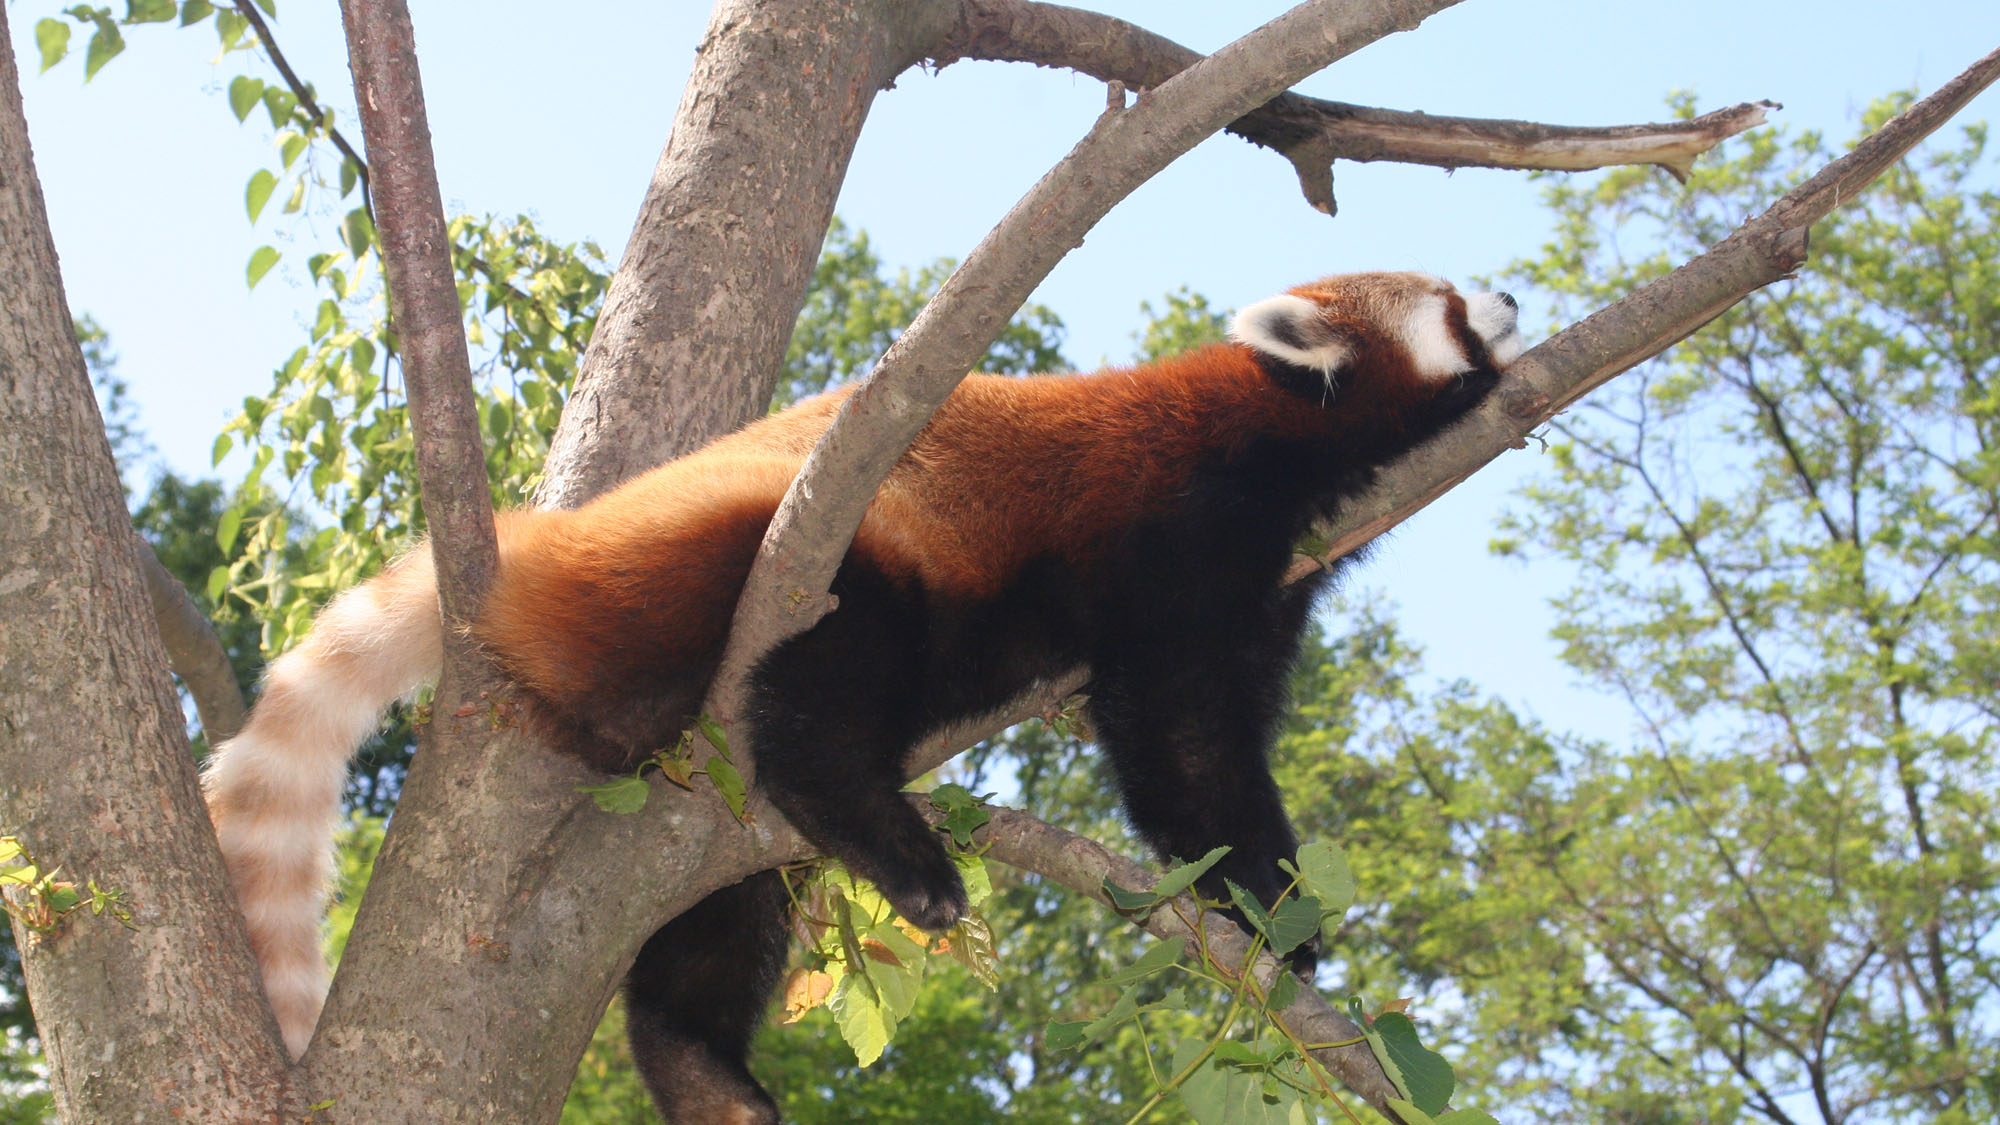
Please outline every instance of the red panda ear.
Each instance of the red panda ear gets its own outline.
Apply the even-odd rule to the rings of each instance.
[[[1291,294],[1283,294],[1251,304],[1239,312],[1230,325],[1230,339],[1288,363],[1330,374],[1342,367],[1354,354],[1351,346],[1334,327],[1326,322],[1321,307],[1313,301]]]

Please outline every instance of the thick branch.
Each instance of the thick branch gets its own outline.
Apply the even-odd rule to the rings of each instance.
[[[402,0],[343,0],[342,10],[363,133],[375,170],[374,200],[379,241],[410,404],[410,418],[426,516],[434,541],[442,609],[448,622],[470,622],[498,564],[489,487],[445,219],[436,178],[420,76],[408,11]]]
[[[231,737],[242,727],[246,711],[241,690],[227,654],[208,619],[183,586],[163,567],[151,546],[135,534],[136,549],[156,623],[164,643],[172,670],[179,676],[193,700],[204,732],[212,745]]]
[[[1707,252],[1528,351],[1505,375],[1498,390],[1447,438],[1416,451],[1383,471],[1371,492],[1351,503],[1327,534],[1334,543],[1330,558],[1347,554],[1418,511],[1508,448],[1520,447],[1526,435],[1603,382],[1680,341],[1755,290],[1790,275],[1806,256],[1810,225],[1851,199],[2000,76],[2000,51],[1994,52],[1887,124]]]
[[[1386,34],[1409,27],[1456,0],[1378,0],[1374,3],[1311,0],[1180,73],[1127,108],[1110,108],[1069,155],[1036,184],[954,272],[871,374],[850,396],[794,481],[770,526],[743,592],[720,672],[710,690],[710,712],[726,723],[739,712],[747,664],[784,638],[807,629],[830,608],[826,588],[881,480],[928,419],[994,339],[1004,322],[1054,266],[1114,204],[1202,139],[1293,83]]]
[[[723,0],[716,4],[669,136],[588,346],[579,380],[554,437],[536,504],[568,508],[740,425],[766,409],[854,147],[876,93],[926,56],[951,19],[951,6],[928,0]],[[617,105],[610,112],[644,117],[644,109]]]
[[[1604,127],[1557,126],[1518,121],[1440,116],[1359,106],[1285,92],[1228,125],[1228,131],[1280,153],[1294,164],[1309,204],[1333,214],[1331,162],[1336,159],[1413,163],[1447,168],[1482,167],[1576,171],[1621,164],[1657,164],[1684,181],[1694,158],[1726,138],[1762,123],[1771,102],[1744,103],[1682,122]],[[1131,23],[1101,14],[1027,0],[963,0],[958,24],[937,52],[939,66],[964,58],[1024,62],[1067,69],[1142,90],[1158,86],[1203,57],[1197,52]]]

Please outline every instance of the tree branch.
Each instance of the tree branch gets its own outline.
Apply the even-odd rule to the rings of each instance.
[[[479,602],[498,565],[490,492],[447,229],[435,173],[421,81],[408,11],[402,0],[343,0],[341,7],[364,137],[376,167],[375,201],[378,237],[402,359],[426,517],[433,534],[441,603],[448,625],[462,626],[477,618]],[[446,636],[456,639],[463,628],[447,628]]]
[[[158,629],[166,648],[170,667],[181,679],[195,705],[198,718],[211,746],[233,736],[241,729],[246,713],[242,692],[228,656],[214,630],[213,625],[185,589],[163,566],[151,546],[134,532],[138,558]]]
[[[992,807],[990,822],[975,835],[975,844],[987,847],[990,855],[1011,866],[1041,874],[1108,907],[1110,903],[1101,888],[1106,878],[1128,889],[1151,889],[1160,878],[1155,873],[1091,840],[1011,809]],[[1369,1046],[1361,1040],[1362,1031],[1311,988],[1300,988],[1293,1002],[1273,1017],[1303,1043],[1346,1043],[1350,1045],[1312,1050],[1314,1059],[1377,1110],[1393,1118],[1385,1099],[1400,1096]],[[1186,896],[1152,911],[1139,926],[1158,937],[1184,941],[1192,952],[1205,947],[1216,964],[1227,969],[1246,964],[1251,942],[1243,930],[1218,914],[1200,911]],[[1288,969],[1266,951],[1260,951],[1250,969],[1263,993]]]
[[[1402,162],[1447,168],[1480,167],[1577,171],[1622,164],[1656,164],[1684,182],[1694,159],[1724,139],[1762,123],[1773,102],[1744,103],[1680,122],[1604,127],[1556,126],[1519,121],[1440,116],[1359,106],[1284,92],[1227,126],[1228,131],[1284,155],[1294,166],[1309,205],[1333,215],[1331,162],[1337,159]],[[1197,52],[1128,22],[1093,12],[1024,0],[963,0],[957,24],[933,57],[940,68],[962,58],[1023,62],[1067,69],[1142,90],[1158,86],[1203,57]]]
[[[766,409],[857,138],[876,93],[921,59],[946,28],[952,9],[930,0],[723,0],[716,4],[668,138],[585,355],[581,373],[553,439],[536,505],[568,508],[738,426]]]
[[[1029,191],[951,276],[848,400],[814,448],[777,511],[744,587],[720,670],[710,688],[707,712],[728,726],[741,709],[749,663],[781,641],[808,628],[831,608],[826,589],[883,477],[1034,287],[1114,204],[1212,132],[1302,78],[1391,32],[1409,27],[1457,0],[1379,0],[1371,4],[1310,0],[1171,78],[1129,108],[1109,108],[1074,150]]]
[[[295,73],[253,0],[236,0],[234,8],[254,29],[268,57],[285,81],[288,87],[311,119],[323,125],[328,137],[345,158],[353,164],[362,194],[363,206],[373,218],[371,174],[367,163],[344,135],[331,122],[331,115],[319,105],[310,86]]]
[[[1344,556],[1407,518],[1509,448],[1519,448],[1528,433],[1610,378],[1677,343],[1756,289],[1788,276],[1806,256],[1810,225],[1853,198],[2000,75],[2000,51],[1995,51],[1887,124],[1707,252],[1528,351],[1505,373],[1497,390],[1443,440],[1413,452],[1384,470],[1370,492],[1350,503],[1325,535],[1334,543],[1328,558]]]

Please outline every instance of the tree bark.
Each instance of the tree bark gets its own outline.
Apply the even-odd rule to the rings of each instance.
[[[719,0],[622,261],[606,297],[573,394],[552,444],[538,506],[570,507],[741,424],[766,408],[852,152],[875,94],[922,57],[948,24],[950,5],[918,0]]]
[[[64,880],[119,893],[132,925],[79,908],[45,933],[14,925],[58,1110],[68,1121],[272,1121],[288,1084],[274,1022],[253,989],[254,969],[201,801],[166,660],[141,577],[139,554],[105,432],[72,330],[22,112],[13,53],[0,50],[0,298],[8,309],[0,333],[0,565],[0,831],[18,836],[44,870],[59,866]]]

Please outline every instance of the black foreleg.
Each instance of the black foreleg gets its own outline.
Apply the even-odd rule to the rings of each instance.
[[[824,853],[845,862],[853,873],[871,881],[904,919],[934,932],[953,926],[969,907],[963,883],[940,838],[902,796],[905,758],[922,730],[918,682],[924,627],[919,606],[877,574],[848,562],[835,585],[840,607],[809,631],[780,645],[760,663],[753,676],[752,733],[757,755],[758,783],[794,827]]]
[[[716,891],[657,931],[642,948],[624,982],[628,1036],[635,1062],[659,1111],[670,1125],[705,1125],[716,1122],[753,1125],[778,1122],[778,1108],[746,1068],[747,1051],[782,977],[786,958],[788,895],[776,870],[758,873],[740,883]]]
[[[1132,827],[1162,856],[1194,861],[1220,845],[1232,851],[1196,885],[1205,896],[1228,902],[1225,880],[1236,883],[1270,908],[1291,881],[1276,864],[1295,855],[1298,845],[1269,766],[1268,755],[1288,698],[1288,675],[1295,653],[1300,607],[1278,606],[1261,618],[1243,614],[1222,627],[1176,637],[1150,636],[1098,659],[1090,692],[1092,725],[1115,770]],[[1302,946],[1289,957],[1294,968],[1308,976],[1317,958],[1317,941]]]

